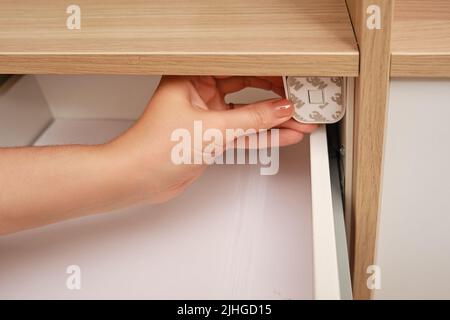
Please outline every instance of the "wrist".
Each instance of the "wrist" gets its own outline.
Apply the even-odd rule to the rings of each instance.
[[[112,141],[98,147],[101,154],[101,158],[105,165],[105,172],[113,176],[109,180],[120,188],[120,197],[124,199],[128,204],[145,201],[153,202],[152,195],[158,193],[158,187],[156,174],[157,168],[153,157],[146,155],[145,151],[148,147],[142,148],[135,140],[128,136],[123,135]]]

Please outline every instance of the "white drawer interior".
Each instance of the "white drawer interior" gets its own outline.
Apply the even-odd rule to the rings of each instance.
[[[321,128],[298,145],[280,150],[280,172],[273,176],[262,176],[257,165],[211,166],[202,178],[177,199],[161,205],[139,205],[110,213],[65,222],[0,238],[0,298],[75,298],[222,299],[283,299],[342,298],[342,279],[348,271],[339,266],[336,232],[337,226],[343,230],[343,223],[333,215],[333,203],[325,128]],[[42,145],[75,143],[88,144],[106,142],[131,126],[144,107],[157,82],[154,77],[24,76],[0,96],[0,116],[17,125],[0,131],[0,146],[33,144]],[[65,287],[66,267],[75,264],[82,269],[82,290],[72,291]],[[267,98],[268,94],[256,89],[234,95],[235,102]]]

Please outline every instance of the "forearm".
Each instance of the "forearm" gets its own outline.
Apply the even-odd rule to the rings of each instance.
[[[118,153],[107,145],[92,146],[72,145],[68,146],[10,148],[0,148],[0,234],[4,234],[81,216],[96,212],[103,211],[127,205],[135,201],[136,191],[139,187],[137,181],[131,178],[127,171],[129,166],[125,157],[120,157]]]

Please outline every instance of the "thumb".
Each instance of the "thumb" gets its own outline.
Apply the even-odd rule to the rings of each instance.
[[[269,129],[278,125],[290,119],[295,111],[292,102],[286,99],[269,99],[271,100],[262,101],[244,106],[236,109],[224,111],[221,112],[222,122],[225,127],[224,129],[242,129],[244,130],[253,129],[257,130],[262,129]]]

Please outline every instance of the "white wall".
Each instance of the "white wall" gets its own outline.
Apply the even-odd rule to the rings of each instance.
[[[392,80],[388,113],[381,210],[378,233],[377,263],[381,268],[382,275],[381,290],[375,292],[375,298],[382,299],[402,298],[409,299],[424,298],[450,299],[450,80],[433,80]]]

